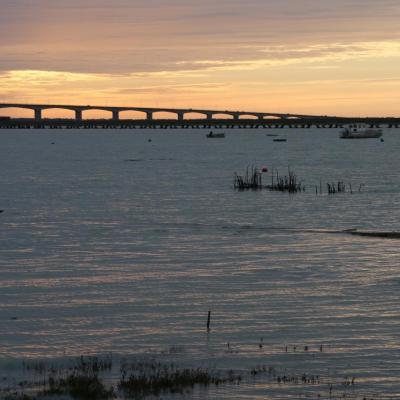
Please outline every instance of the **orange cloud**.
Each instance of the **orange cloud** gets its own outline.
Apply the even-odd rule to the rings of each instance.
[[[38,0],[34,2],[6,2],[0,16],[0,101],[96,104],[100,105],[117,104],[122,105],[244,109],[260,111],[349,115],[398,115],[398,66],[400,62],[399,18],[400,8],[396,0],[338,0],[331,2],[316,0],[282,0],[278,1],[250,0],[245,2],[228,0],[193,2],[181,0],[116,0],[111,3],[104,0]]]

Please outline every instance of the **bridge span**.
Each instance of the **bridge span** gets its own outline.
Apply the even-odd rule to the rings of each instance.
[[[100,128],[104,129],[113,128],[213,128],[267,128],[280,127],[307,128],[311,127],[324,128],[334,128],[346,124],[363,123],[375,126],[382,124],[396,128],[400,126],[400,117],[353,117],[323,116],[285,113],[263,112],[233,111],[229,110],[165,108],[110,106],[72,105],[46,104],[5,103],[0,103],[0,128],[5,129],[19,128],[23,129],[36,128]],[[43,111],[49,109],[61,109],[73,111],[75,118],[43,118]],[[8,117],[1,111],[14,108],[32,110],[32,118]],[[110,118],[84,118],[84,112],[90,110],[102,110],[110,113]],[[143,113],[143,118],[121,118],[120,112],[134,111]],[[168,113],[173,114],[175,118],[153,118],[156,113]],[[191,114],[197,114],[195,118],[187,116]]]
[[[32,110],[35,121],[42,121],[42,114],[44,110],[53,109],[72,110],[75,114],[75,120],[80,122],[83,118],[83,112],[90,110],[110,111],[110,119],[114,121],[120,121],[120,112],[127,111],[133,111],[142,112],[144,117],[143,120],[149,121],[153,121],[155,113],[168,113],[175,114],[178,121],[184,121],[187,114],[197,114],[204,115],[206,120],[211,121],[221,118],[214,118],[217,116],[225,116],[236,121],[245,117],[255,118],[259,120],[274,118],[284,120],[292,118],[297,119],[305,119],[320,118],[322,117],[308,115],[275,113],[238,111],[202,109],[196,109],[162,108],[140,107],[101,106],[81,105],[38,104],[6,103],[0,103],[0,109],[15,108]]]

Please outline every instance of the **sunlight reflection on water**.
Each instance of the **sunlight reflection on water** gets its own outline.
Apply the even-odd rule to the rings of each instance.
[[[387,133],[384,144],[377,141],[341,141],[333,130],[285,131],[288,142],[283,146],[273,143],[263,132],[233,132],[217,144],[206,140],[203,133],[125,132],[116,136],[109,132],[84,133],[46,132],[39,133],[3,132],[0,207],[6,211],[0,216],[0,318],[1,356],[18,358],[113,352],[123,354],[164,351],[175,344],[183,347],[182,363],[196,359],[222,366],[251,367],[260,363],[271,363],[297,371],[305,370],[324,371],[335,368],[345,374],[356,374],[366,387],[394,395],[400,390],[400,384],[394,379],[400,372],[393,350],[398,351],[398,327],[400,322],[398,240],[358,237],[332,232],[351,228],[400,231],[399,206],[400,183],[398,179],[400,138],[395,131]],[[293,195],[264,191],[237,193],[232,188],[233,172],[241,173],[252,163],[277,168],[283,175],[289,166],[307,183],[307,192]],[[290,398],[292,389],[254,383],[234,390],[238,397],[266,392]],[[319,181],[328,182],[343,180],[352,184],[353,194],[315,195]],[[213,310],[212,333],[207,341],[204,329],[208,309]],[[220,398],[233,398],[231,389],[219,389]],[[297,353],[288,355],[283,349],[297,344]],[[299,351],[306,343],[314,350],[309,354]],[[227,341],[238,353],[226,353]],[[321,343],[328,349],[322,355],[317,352]],[[46,146],[57,134],[57,146]],[[258,345],[261,336],[265,344],[261,352]]]

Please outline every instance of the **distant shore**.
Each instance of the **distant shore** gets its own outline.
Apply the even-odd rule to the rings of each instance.
[[[400,118],[335,118],[331,117],[323,118],[301,119],[266,119],[262,120],[254,119],[241,119],[237,120],[229,119],[218,119],[208,120],[204,119],[182,120],[165,119],[143,120],[137,120],[89,119],[85,120],[65,119],[40,119],[42,120],[31,119],[0,117],[0,129],[111,129],[140,129],[151,128],[168,129],[166,128],[193,129],[226,128],[248,128],[259,129],[300,128],[304,129],[311,128],[339,128],[349,124],[366,124],[372,126],[385,126],[389,128],[400,128]]]

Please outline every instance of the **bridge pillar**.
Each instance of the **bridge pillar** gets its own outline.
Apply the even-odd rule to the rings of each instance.
[[[258,116],[258,120],[263,120],[264,118],[264,116],[260,115]]]
[[[147,111],[146,114],[146,119],[149,121],[153,120],[153,112],[149,111]]]
[[[42,118],[42,110],[41,108],[37,108],[35,109],[34,110],[35,120],[41,120]]]
[[[213,114],[211,113],[206,113],[206,119],[208,120],[212,120],[213,118]]]
[[[183,121],[184,119],[184,112],[179,112],[175,113],[177,114],[178,121]]]
[[[239,120],[239,114],[230,114],[232,115],[234,120],[236,121]]]
[[[119,110],[113,110],[112,113],[112,119],[115,120],[119,120]]]
[[[79,121],[83,120],[82,119],[82,110],[75,110],[75,119]]]

